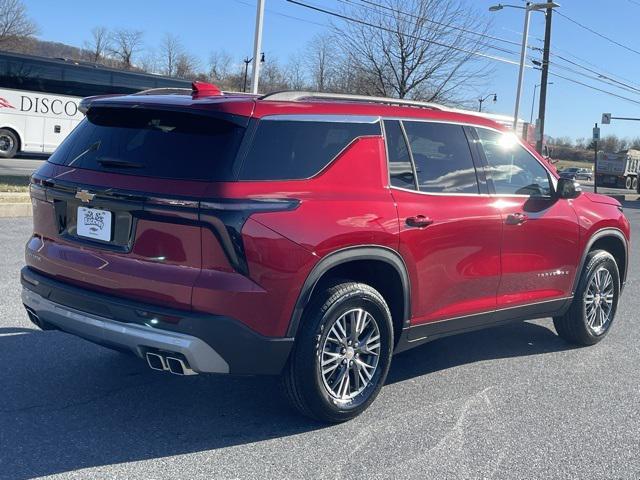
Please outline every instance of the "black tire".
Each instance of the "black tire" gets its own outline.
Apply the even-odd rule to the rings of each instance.
[[[0,129],[0,158],[12,158],[18,152],[19,141],[15,133],[10,130],[4,129]]]
[[[282,376],[284,389],[291,404],[302,414],[324,422],[337,423],[352,419],[364,411],[374,401],[385,381],[390,364],[394,345],[392,319],[388,306],[379,292],[366,284],[351,282],[342,282],[314,295],[305,311],[294,348]],[[327,341],[332,329],[340,319],[350,318],[351,312],[364,310],[376,324],[380,336],[379,349],[376,366],[368,382],[355,378],[356,372],[360,373],[361,367],[353,348],[345,354],[350,355],[348,362],[341,358],[335,371],[340,375],[340,369],[347,370],[346,376],[355,380],[347,384],[349,389],[357,382],[362,391],[354,390],[352,399],[341,399],[331,392],[329,384],[333,379],[326,380],[322,370],[323,347],[337,342]],[[365,357],[366,353],[361,353],[366,362],[372,357]],[[368,328],[374,328],[371,324],[367,322]],[[367,342],[374,336],[369,335]],[[341,354],[347,350],[342,348]],[[352,359],[354,365],[351,371]]]
[[[562,316],[553,318],[555,328],[559,336],[570,343],[581,346],[595,345],[606,336],[612,325],[615,317],[620,291],[620,282],[618,266],[614,258],[609,252],[602,250],[594,250],[588,254],[573,301],[568,311]],[[588,290],[594,277],[600,270],[604,269],[611,275],[612,283],[611,291],[613,295],[611,307],[604,306],[608,311],[607,319],[600,328],[590,325],[587,313],[587,293],[591,294]],[[597,294],[598,299],[603,297]],[[595,297],[591,303],[596,302]]]

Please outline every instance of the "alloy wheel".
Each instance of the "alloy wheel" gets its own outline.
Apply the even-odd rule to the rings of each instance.
[[[587,325],[594,335],[600,335],[606,330],[612,318],[615,296],[614,282],[611,274],[608,269],[604,267],[600,267],[594,273],[589,282],[584,295],[584,306]]]
[[[364,391],[371,382],[377,370],[381,348],[381,337],[377,322],[371,314],[362,308],[357,308],[344,313],[328,326],[328,333],[324,338],[320,352],[319,366],[324,386],[332,397],[340,401],[349,401]]]

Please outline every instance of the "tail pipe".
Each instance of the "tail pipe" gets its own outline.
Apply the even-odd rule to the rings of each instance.
[[[151,369],[159,371],[168,371],[171,373],[184,376],[189,375],[195,375],[198,373],[191,369],[187,360],[175,353],[168,353],[148,351],[145,355],[148,364]]]

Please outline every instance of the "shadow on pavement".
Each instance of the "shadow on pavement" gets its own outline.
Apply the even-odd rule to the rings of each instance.
[[[292,412],[286,403],[275,378],[211,376],[178,377],[149,370],[141,359],[108,350],[62,333],[10,328],[0,329],[0,403],[0,478],[23,479],[93,467],[211,450],[303,433],[324,427]],[[468,363],[499,358],[547,353],[568,348],[551,330],[535,324],[523,323],[438,340],[395,357],[388,382],[393,383]],[[31,332],[21,335],[3,335],[17,330]]]
[[[573,347],[556,335],[555,331],[535,323],[523,322],[457,335],[436,340],[398,355],[394,357],[388,378],[386,383],[393,383],[407,380],[415,377],[458,366],[486,360],[542,354],[572,349]]]

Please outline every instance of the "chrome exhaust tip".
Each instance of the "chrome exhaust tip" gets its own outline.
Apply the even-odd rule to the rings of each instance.
[[[161,371],[165,371],[169,369],[165,360],[160,354],[155,353],[151,352],[146,352],[146,359],[148,364],[151,369]]]
[[[186,361],[179,358],[173,357],[166,357],[166,363],[168,368],[171,373],[178,375],[195,375],[198,373],[191,369]]]

